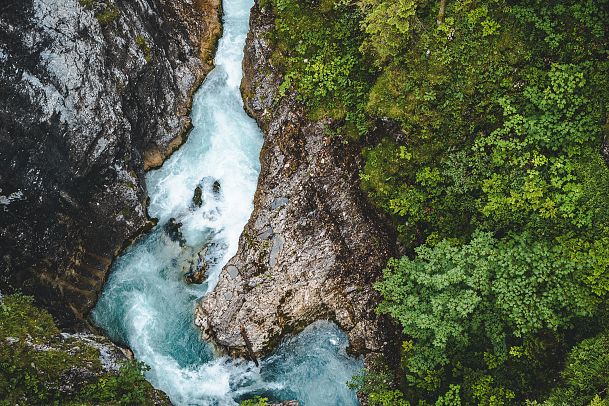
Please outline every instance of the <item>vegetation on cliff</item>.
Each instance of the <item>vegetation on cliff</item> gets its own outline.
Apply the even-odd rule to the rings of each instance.
[[[609,96],[609,2],[605,0],[512,1],[436,0],[323,0],[312,2],[289,0],[261,0],[261,7],[271,7],[275,16],[273,64],[285,72],[280,94],[292,92],[306,105],[312,118],[330,117],[336,122],[327,132],[350,142],[360,140],[365,164],[360,175],[362,187],[378,207],[393,216],[406,255],[390,262],[377,289],[384,299],[377,311],[392,316],[403,328],[404,340],[400,366],[391,370],[378,366],[354,382],[368,395],[372,404],[477,404],[492,405],[536,403],[580,405],[608,403],[609,363],[607,356],[609,272],[609,211],[605,202],[609,188],[609,171],[601,153],[609,128],[607,111]],[[388,121],[398,124],[400,131],[380,134]]]
[[[99,347],[88,337],[62,335],[48,312],[34,306],[31,298],[19,294],[0,297],[0,405],[51,405],[55,404],[82,405],[134,405],[169,404],[168,400],[145,380],[143,373],[146,367],[142,364],[120,360],[121,365],[113,365],[114,370],[106,368],[102,365],[102,356],[109,357],[107,353],[102,355]],[[101,343],[106,351],[111,343]],[[118,360],[106,359],[105,362],[114,363]]]

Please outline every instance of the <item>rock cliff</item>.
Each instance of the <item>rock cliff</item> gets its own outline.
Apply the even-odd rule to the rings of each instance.
[[[147,196],[143,176],[145,170],[157,166],[181,143],[190,125],[188,115],[192,94],[211,67],[213,53],[220,30],[220,0],[22,0],[3,2],[0,6],[0,189],[0,289],[7,291],[18,289],[33,295],[66,326],[81,320],[95,303],[112,259],[127,239],[146,225],[145,203]]]
[[[219,282],[214,291],[203,299],[196,312],[196,324],[202,329],[204,337],[234,355],[252,355],[258,357],[268,353],[283,335],[298,332],[315,320],[326,319],[335,321],[349,335],[352,351],[359,354],[380,351],[383,346],[382,322],[374,312],[378,297],[371,287],[390,256],[394,254],[394,238],[391,229],[368,203],[359,188],[358,172],[360,167],[359,146],[343,144],[340,140],[326,135],[325,122],[314,122],[308,119],[301,106],[289,95],[274,105],[281,77],[269,60],[273,50],[267,39],[273,27],[273,16],[256,4],[252,10],[249,33],[245,49],[243,93],[247,110],[254,116],[266,135],[261,155],[261,171],[254,203],[254,211],[240,239],[238,252],[222,271]]]

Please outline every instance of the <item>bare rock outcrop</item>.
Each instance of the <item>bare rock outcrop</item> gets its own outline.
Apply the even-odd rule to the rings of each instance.
[[[0,289],[7,291],[18,289],[32,295],[55,315],[64,326],[73,325],[84,318],[96,301],[112,259],[129,237],[138,233],[146,223],[145,204],[147,195],[143,177],[145,170],[157,166],[181,143],[190,125],[189,112],[192,94],[211,67],[213,53],[220,30],[220,0],[22,0],[3,2],[0,9]]]
[[[281,78],[269,61],[272,50],[266,39],[273,26],[273,16],[256,4],[252,10],[249,35],[245,49],[243,93],[247,109],[264,130],[265,140],[261,155],[261,171],[252,215],[240,239],[238,252],[222,271],[219,282],[214,291],[204,298],[197,309],[195,323],[202,329],[204,337],[232,355],[263,356],[271,350],[282,336],[298,332],[315,320],[326,319],[334,321],[349,335],[351,351],[359,354],[381,351],[383,346],[383,321],[373,312],[379,298],[370,285],[378,278],[389,257],[394,254],[394,238],[391,229],[371,206],[359,188],[358,172],[361,164],[358,145],[344,145],[339,139],[327,136],[324,122],[312,122],[293,98],[285,96],[279,104],[273,104]]]

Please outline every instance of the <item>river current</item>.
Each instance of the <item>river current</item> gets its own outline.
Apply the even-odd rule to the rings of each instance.
[[[159,220],[158,225],[115,261],[108,281],[92,315],[93,320],[110,338],[131,348],[137,358],[151,367],[145,376],[153,385],[167,393],[175,405],[234,405],[257,394],[276,401],[297,399],[305,406],[358,405],[355,395],[345,384],[362,366],[362,362],[346,355],[347,338],[333,323],[317,322],[295,337],[285,339],[274,353],[262,360],[258,368],[252,362],[215,355],[209,344],[201,340],[199,332],[192,322],[197,301],[214,287],[223,266],[236,253],[239,236],[253,209],[253,201],[259,170],[259,155],[262,144],[262,135],[254,120],[244,112],[239,87],[242,76],[243,48],[248,28],[250,0],[224,0],[224,26],[215,60],[216,66],[195,95],[192,112],[193,128],[186,143],[167,160],[162,167],[147,174],[146,183],[150,196],[149,215]],[[200,251],[210,265],[203,285],[187,285],[183,277],[196,263]],[[200,205],[192,203],[196,187],[200,190]],[[167,225],[181,223],[181,236]]]

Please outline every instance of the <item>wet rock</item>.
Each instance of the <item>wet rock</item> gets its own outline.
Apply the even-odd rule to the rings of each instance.
[[[208,243],[205,249],[206,250],[204,255],[205,261],[208,267],[212,267],[217,266],[224,257],[228,249],[228,245],[223,241],[213,240],[212,237],[212,242]]]
[[[182,223],[178,222],[175,218],[170,218],[168,222],[163,226],[164,230],[167,235],[172,241],[177,242],[183,247],[186,243],[186,241],[182,234],[181,229]]]
[[[185,275],[185,281],[189,284],[202,284],[204,281],[207,268],[203,269],[201,269],[190,272],[189,273]]]
[[[42,345],[27,342],[25,348],[19,351],[32,352],[45,352],[49,351],[58,354],[62,354],[79,359],[81,351],[98,352],[99,364],[83,361],[79,362],[77,366],[68,369],[61,375],[59,388],[52,387],[48,389],[58,390],[61,397],[69,398],[77,395],[88,385],[98,382],[99,377],[103,375],[117,376],[122,365],[129,360],[124,354],[131,350],[119,347],[111,342],[107,338],[96,335],[80,333],[76,334],[62,333],[51,341]],[[146,401],[151,405],[170,405],[170,401],[164,393],[151,387],[146,389]],[[46,382],[39,382],[45,386]]]
[[[268,226],[264,228],[258,236],[257,238],[262,241],[266,240],[273,236],[274,234],[273,230],[271,226]]]
[[[192,200],[193,205],[198,206],[196,207],[201,207],[203,202],[202,195],[202,188],[199,186],[198,185],[195,189],[194,194]]]
[[[147,195],[143,171],[160,165],[167,156],[181,144],[190,125],[189,111],[192,94],[211,67],[214,47],[220,30],[220,0],[158,0],[136,1],[23,0],[4,2],[0,8],[0,218],[0,289],[10,291],[18,289],[33,295],[65,325],[75,325],[95,304],[113,257],[127,239],[138,234],[147,221],[145,211]],[[104,13],[104,7],[112,7],[113,13]]]
[[[219,196],[221,192],[221,186],[220,182],[216,180],[217,181],[214,181],[212,186],[212,190],[214,194],[214,195]]]
[[[193,269],[189,272],[188,272],[184,278],[188,284],[195,284],[199,285],[203,283],[205,280],[205,275],[209,266],[206,262],[200,268],[194,269]]]
[[[275,21],[269,10],[261,10],[257,3],[252,10],[249,33],[245,49],[243,93],[246,108],[264,130],[265,140],[260,156],[261,170],[252,215],[240,239],[237,253],[222,271],[216,288],[199,303],[195,319],[205,338],[233,355],[248,355],[247,345],[240,332],[241,326],[246,330],[254,356],[261,357],[269,352],[286,333],[295,334],[314,321],[322,319],[335,321],[349,336],[351,352],[362,354],[382,351],[384,343],[384,320],[373,312],[380,298],[370,286],[380,277],[387,260],[395,254],[395,237],[385,218],[374,209],[360,190],[358,174],[361,167],[360,147],[352,143],[345,145],[338,139],[326,137],[325,125],[330,122],[312,122],[292,96],[288,96],[275,103],[278,86],[283,81],[269,60],[273,51],[267,39]]]
[[[239,274],[239,271],[237,267],[233,265],[231,265],[227,267],[227,272],[232,279],[236,279]]]
[[[189,271],[185,276],[185,281],[190,284],[201,284],[204,282],[205,278],[209,265],[206,260],[206,256],[208,249],[206,248],[201,252],[199,253],[197,259],[196,264],[192,264]]]
[[[103,370],[107,372],[119,372],[120,367],[127,358],[124,353],[131,350],[119,347],[110,342],[107,338],[91,334],[80,333],[76,334],[66,333],[61,333],[61,339],[66,342],[72,341],[83,347],[91,347],[95,349],[99,352],[99,357],[101,364]]]
[[[201,207],[205,200],[211,198],[218,200],[221,196],[221,186],[220,182],[212,177],[204,177],[199,183],[195,190],[193,198],[193,202],[196,206]]]
[[[277,264],[278,257],[282,250],[284,245],[284,238],[279,235],[275,235],[272,240],[270,253],[269,254],[269,267],[274,268]]]

